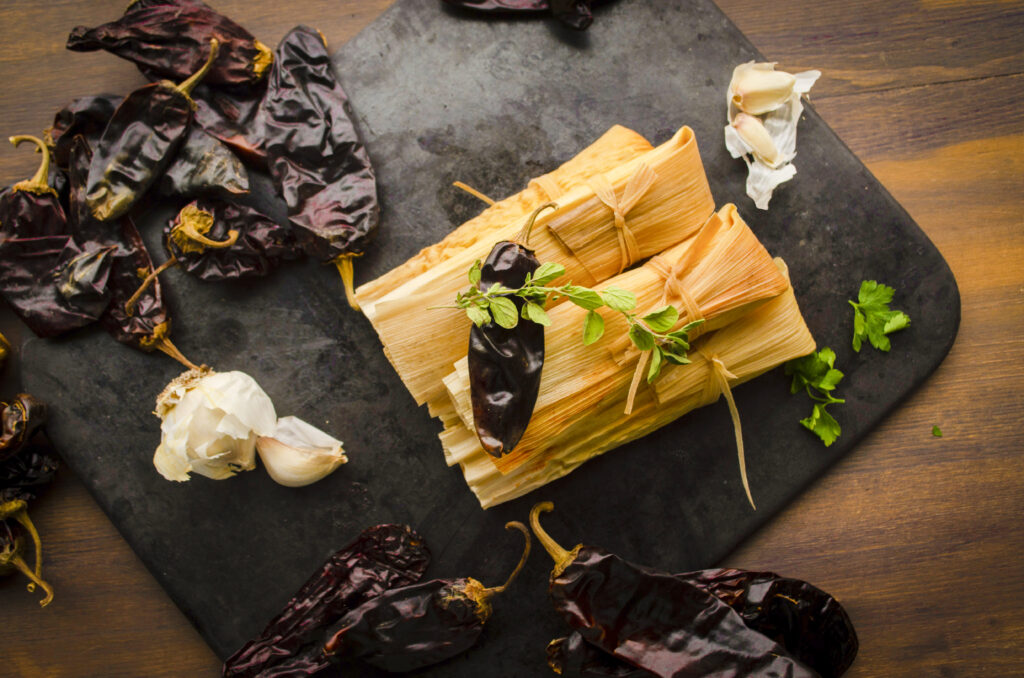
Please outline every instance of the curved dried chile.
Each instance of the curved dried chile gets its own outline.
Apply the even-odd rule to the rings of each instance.
[[[249,176],[240,160],[223,143],[193,123],[172,161],[159,180],[158,189],[161,194],[167,196],[195,197],[209,195],[227,197],[243,195],[249,192]]]
[[[260,128],[263,133],[271,177],[288,207],[289,219],[296,228],[299,242],[305,252],[319,259],[336,263],[343,280],[349,304],[358,310],[352,287],[352,256],[360,256],[378,228],[379,211],[374,170],[349,114],[347,97],[337,79],[322,34],[301,25],[290,31],[276,48],[274,63],[268,76],[267,89],[260,112]]]
[[[185,206],[165,228],[166,242],[171,255],[183,269],[205,281],[215,281],[267,275],[283,261],[298,256],[293,233],[250,206],[214,199],[200,199]],[[215,242],[215,247],[207,246],[208,242]]]
[[[319,649],[322,630],[336,621],[344,614],[390,589],[415,583],[421,578],[430,561],[430,552],[422,538],[408,526],[384,524],[369,528],[348,546],[334,554],[299,590],[285,606],[283,611],[268,623],[259,637],[245,644],[224,663],[223,674],[224,678],[267,678],[272,675],[311,675],[329,665]],[[292,658],[306,649],[309,657]]]
[[[100,221],[112,220],[125,215],[150,186],[169,166],[186,135],[192,118],[193,102],[189,94],[194,86],[205,76],[217,57],[219,48],[216,40],[211,40],[208,58],[204,66],[179,85],[166,81],[145,86],[128,95],[114,113],[95,149],[87,184],[86,200],[92,215]]]
[[[23,141],[32,141],[42,153],[41,165],[33,178],[14,185],[0,197],[0,292],[16,313],[38,337],[51,337],[87,325],[98,319],[106,307],[107,299],[101,291],[98,296],[92,292],[105,287],[111,264],[110,251],[84,252],[72,239],[67,217],[56,192],[46,181],[50,169],[49,150],[40,139],[28,135],[10,138],[16,146]]]
[[[555,609],[588,642],[630,664],[663,678],[714,674],[723,678],[757,675],[773,675],[791,678],[812,678],[818,675],[789,654],[783,646],[747,626],[741,616],[723,601],[691,583],[668,574],[635,565],[598,547],[579,545],[570,551],[563,549],[539,526],[539,512],[551,510],[553,504],[545,502],[533,507],[530,518],[534,533],[555,562],[548,589]]]
[[[593,20],[592,8],[593,0],[444,0],[448,5],[485,12],[512,13],[516,12],[537,13],[549,10],[552,15],[565,25],[576,30],[584,30],[589,27]]]
[[[511,328],[505,328],[492,321],[470,328],[468,355],[469,382],[475,430],[482,447],[491,455],[497,457],[512,451],[526,430],[536,404],[544,358],[544,326],[530,321],[521,321]],[[526,275],[534,273],[540,264],[533,251],[526,247],[534,221],[542,210],[555,207],[553,202],[535,209],[518,241],[501,241],[494,246],[480,270],[479,290],[486,291],[498,282],[506,288],[515,289],[525,284]],[[508,297],[516,305],[517,317],[521,314],[524,301],[521,297]]]
[[[92,28],[78,26],[71,31],[66,47],[74,51],[94,51],[102,49],[135,63],[144,72],[175,80],[183,80],[200,67],[211,39],[220,41],[222,55],[208,76],[208,83],[219,85],[248,85],[261,80],[273,58],[271,51],[244,28],[198,0],[142,0],[130,4],[120,19]]]
[[[74,138],[78,135],[82,135],[92,144],[98,142],[109,121],[124,98],[110,93],[100,95],[81,97],[74,99],[55,114],[53,124],[44,131],[44,139],[51,150],[53,163],[59,168],[68,169],[70,165],[70,153]]]
[[[46,422],[48,413],[45,403],[25,393],[16,395],[14,400],[9,403],[0,403],[0,422],[3,428],[0,432],[0,461],[6,460],[18,454]]]
[[[505,591],[521,570],[530,552],[530,538],[528,529],[519,522],[509,522],[505,528],[520,530],[526,539],[523,553],[515,569],[502,587],[486,588],[476,579],[437,580],[390,590],[347,613],[329,632],[323,651],[332,661],[344,663],[355,659],[389,672],[406,672],[447,660],[467,650],[477,642],[492,611],[490,598]]]

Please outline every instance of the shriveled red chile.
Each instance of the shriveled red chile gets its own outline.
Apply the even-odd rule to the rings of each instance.
[[[193,102],[189,94],[194,86],[203,78],[218,56],[218,42],[211,39],[206,64],[179,85],[166,81],[145,86],[129,94],[115,111],[98,143],[93,149],[93,158],[89,173],[86,200],[92,215],[100,221],[112,220],[124,215],[169,166],[188,132],[192,117]]]
[[[559,546],[539,525],[538,513],[552,509],[552,505],[548,502],[536,505],[531,512],[531,524],[538,539],[555,561],[549,588],[555,609],[587,642],[620,659],[662,678],[713,675],[725,678],[755,675],[785,676],[791,678],[811,678],[818,675],[787,652],[785,648],[765,635],[748,627],[741,616],[722,600],[689,582],[668,574],[635,565],[597,547],[578,545],[569,552]]]
[[[584,30],[589,27],[593,20],[592,8],[593,0],[443,0],[449,5],[486,12],[509,13],[515,12],[538,13],[547,11],[564,24],[576,30]]]
[[[347,613],[329,632],[323,651],[333,662],[347,663],[355,660],[390,672],[406,672],[447,660],[467,650],[476,643],[492,611],[490,599],[507,588],[522,569],[530,550],[529,530],[521,523],[511,522],[505,526],[521,531],[526,539],[522,558],[503,586],[486,588],[476,579],[436,580],[390,590]]]
[[[469,335],[468,364],[471,400],[476,434],[483,448],[493,456],[498,457],[513,450],[527,428],[537,399],[544,359],[544,326],[524,320],[509,329],[493,321],[472,326]],[[514,241],[501,241],[494,246],[480,270],[479,290],[485,291],[498,283],[513,290],[523,285],[528,274],[534,273],[540,264],[533,251],[526,246],[533,223],[540,211],[556,205],[549,203],[537,209],[531,216],[521,235]],[[517,317],[521,314],[524,300],[514,296],[509,298],[516,306]]]
[[[44,138],[51,150],[53,163],[62,169],[68,169],[70,162],[70,152],[75,136],[81,135],[93,145],[98,142],[109,121],[124,98],[110,93],[99,95],[82,97],[74,99],[55,114],[53,124],[44,131]]]
[[[249,177],[242,163],[224,144],[197,125],[193,124],[171,163],[159,179],[158,188],[161,195],[185,197],[212,196],[230,197],[246,194],[249,190]]]
[[[136,63],[144,72],[179,81],[188,77],[202,66],[211,38],[220,41],[222,54],[208,76],[208,83],[220,85],[247,85],[260,81],[273,58],[271,51],[244,28],[198,0],[137,0],[129,5],[120,19],[92,28],[81,26],[72,29],[67,42],[67,49],[75,51],[94,51],[102,49]]]
[[[265,77],[252,86],[240,87],[211,87],[200,84],[193,90],[193,98],[195,102],[194,121],[207,132],[229,147],[245,162],[259,169],[267,169],[267,158],[264,138],[259,121],[259,110],[268,85]]]
[[[268,678],[275,675],[312,675],[329,665],[320,648],[323,630],[349,611],[393,588],[412,584],[420,579],[430,561],[430,553],[422,538],[408,526],[386,524],[368,528],[351,544],[334,554],[303,586],[292,598],[281,613],[268,624],[258,638],[247,643],[225,662],[222,673],[225,678]]]
[[[71,228],[56,191],[46,181],[49,171],[49,151],[43,142],[35,136],[11,137],[12,144],[33,141],[43,154],[40,166],[34,178],[16,184],[0,196],[0,294],[35,334],[42,337],[55,336],[91,323],[100,317],[107,304],[105,288],[111,264],[111,250],[84,251],[71,239]]]
[[[298,254],[292,232],[253,208],[245,205],[216,199],[200,199],[184,207],[165,229],[166,240],[169,251],[180,267],[203,280],[214,281],[266,275],[284,260],[295,258]]]
[[[267,88],[260,114],[260,127],[264,138],[270,173],[277,189],[285,201],[300,244],[305,252],[319,259],[336,263],[342,276],[350,305],[358,309],[352,290],[352,257],[362,253],[378,227],[379,211],[374,170],[348,111],[348,100],[338,81],[321,33],[301,25],[290,31],[276,48],[274,63],[268,76]]]

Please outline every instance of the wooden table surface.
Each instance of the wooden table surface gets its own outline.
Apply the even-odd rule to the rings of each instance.
[[[816,67],[824,73],[813,93],[813,105],[936,243],[954,271],[962,296],[962,324],[954,348],[934,376],[845,459],[725,561],[730,566],[773,570],[812,581],[844,601],[862,640],[859,657],[847,676],[1020,676],[1024,662],[1024,246],[1024,0],[774,0],[719,0],[719,4],[764,54],[790,72]],[[42,610],[17,577],[0,581],[0,676],[219,676],[218,660],[156,583],[76,478],[66,471],[31,511],[45,542],[45,574],[56,590],[54,604]],[[103,53],[75,54],[63,49],[68,30],[76,24],[96,24],[119,15],[126,0],[54,1],[4,0],[0,12],[5,39],[0,43],[1,133],[38,133],[69,98],[100,92],[126,92],[143,82],[131,64]],[[318,27],[335,47],[349,39],[390,4],[389,0],[215,0],[215,6],[271,45],[298,22]],[[38,157],[4,144],[0,146],[0,186],[32,175]],[[17,360],[6,368],[3,397],[17,388]],[[6,309],[0,325],[18,345],[19,330]],[[932,425],[941,427],[943,438],[932,437]]]

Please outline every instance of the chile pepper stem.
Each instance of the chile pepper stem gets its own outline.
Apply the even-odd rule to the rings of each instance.
[[[125,311],[128,316],[132,316],[136,305],[143,294],[152,284],[162,272],[179,263],[176,257],[172,255],[171,258],[152,271],[143,281],[139,287],[125,303]]]
[[[188,360],[172,342],[168,337],[162,337],[153,344],[153,348],[158,350],[173,358],[186,367],[192,370],[199,370],[201,368]]]
[[[53,599],[53,590],[42,578],[42,543],[39,535],[27,512],[27,502],[19,499],[10,501],[0,505],[0,520],[13,518],[24,527],[31,537],[34,543],[35,561],[34,571],[30,569],[19,556],[15,556],[10,562],[27,576],[31,581],[27,586],[28,592],[33,592],[37,584],[42,587],[47,594],[46,598],[40,602],[41,606],[47,605]]]
[[[174,88],[188,97],[194,88],[206,75],[212,66],[219,52],[219,41],[215,38],[211,38],[210,43],[210,53],[205,63],[199,70]]]
[[[484,594],[488,597],[503,593],[517,577],[524,566],[528,558],[531,551],[531,539],[529,530],[525,525],[517,521],[511,521],[505,524],[505,529],[514,529],[519,531],[524,535],[525,539],[524,550],[518,563],[503,585],[495,587],[491,587],[484,590]]]
[[[353,310],[361,311],[361,308],[356,298],[354,290],[354,269],[352,259],[363,255],[356,253],[346,253],[337,256],[331,261],[335,264],[342,279],[344,289],[348,303]]]
[[[555,562],[555,571],[560,571],[575,558],[574,553],[566,550],[557,543],[539,524],[539,514],[553,510],[553,503],[548,501],[536,504],[530,511],[530,525],[538,540]]]
[[[558,210],[558,205],[554,202],[549,202],[540,206],[532,213],[522,231],[516,237],[513,241],[521,243],[524,246],[528,246],[530,235],[534,224],[539,214],[544,210],[549,208]]]
[[[29,568],[23,559],[19,556],[14,556],[9,562],[31,580],[28,590],[32,592],[37,584],[43,589],[46,595],[43,599],[39,601],[40,606],[44,607],[52,601],[54,594],[52,587],[44,580]]]
[[[51,160],[49,149],[43,140],[31,135],[17,135],[9,137],[9,141],[17,148],[22,142],[29,141],[33,143],[37,146],[37,151],[41,153],[42,157],[39,167],[33,177],[29,180],[16,184],[15,188],[32,192],[49,192],[53,191],[48,182],[49,169]]]

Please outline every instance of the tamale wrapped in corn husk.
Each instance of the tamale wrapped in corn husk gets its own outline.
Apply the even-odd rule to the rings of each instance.
[[[713,213],[713,202],[692,130],[684,126],[667,142],[633,160],[578,184],[556,200],[559,208],[542,213],[536,221],[527,244],[541,262],[560,262],[567,271],[562,280],[592,286],[615,275],[631,264],[662,251],[694,234]],[[372,322],[395,369],[419,405],[445,395],[443,379],[465,352],[470,320],[447,310],[430,311],[426,321],[410,324],[409,317],[422,317],[426,308],[450,305],[458,292],[469,284],[466,275],[475,260],[484,260],[495,243],[515,237],[523,227],[525,217],[494,230],[486,241],[479,241],[425,271],[373,305]],[[539,206],[528,205],[527,212]]]
[[[697,235],[656,256],[641,267],[618,275],[598,287],[602,289],[612,286],[631,291],[637,296],[636,315],[641,317],[670,303],[680,312],[675,330],[694,320],[704,320],[699,333],[709,332],[728,325],[756,306],[784,292],[789,284],[759,240],[739,215],[734,205],[728,204],[712,216]],[[628,339],[629,326],[623,315],[605,308],[598,311],[605,320],[605,334],[595,345],[583,346],[580,330],[587,310],[565,303],[550,312],[552,324],[546,332],[546,356],[538,397],[529,426],[513,452],[497,459],[488,455],[500,471],[507,473],[526,461],[569,421],[580,416],[612,394],[630,387],[640,354]],[[446,389],[465,428],[473,430],[467,360],[461,359],[445,380]]]
[[[587,460],[653,431],[694,409],[713,403],[724,393],[731,402],[731,389],[789,360],[808,354],[815,349],[815,343],[802,317],[792,289],[788,288],[784,293],[760,305],[725,327],[702,337],[691,352],[692,365],[667,366],[652,387],[645,385],[637,392],[633,413],[627,417],[622,411],[628,388],[621,387],[584,412],[564,421],[524,463],[504,475],[480,449],[473,432],[448,411],[444,419],[447,423],[441,437],[448,463],[461,465],[467,483],[485,508],[514,499],[569,473]]]
[[[376,316],[375,303],[395,293],[404,293],[399,288],[414,278],[449,258],[454,254],[482,242],[493,246],[493,232],[525,218],[535,207],[564,195],[570,188],[596,174],[604,172],[638,157],[653,148],[648,140],[636,132],[620,125],[615,125],[588,147],[553,171],[531,180],[526,188],[514,195],[501,200],[457,228],[440,241],[425,248],[402,264],[397,266],[378,278],[359,287],[356,291],[357,299],[371,323]]]

